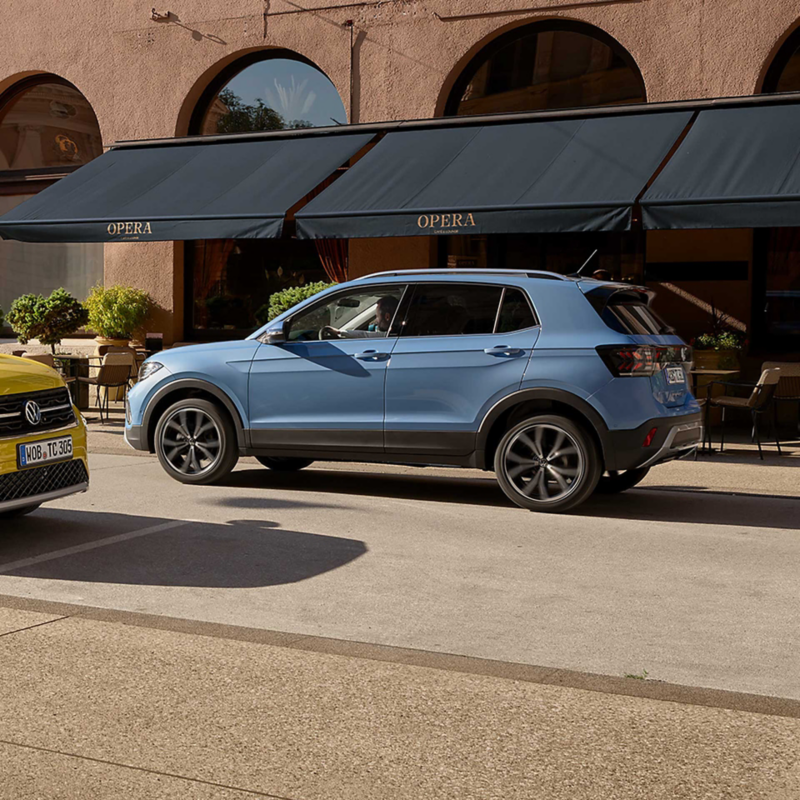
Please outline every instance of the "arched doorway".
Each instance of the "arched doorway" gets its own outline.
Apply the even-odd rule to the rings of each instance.
[[[5,213],[84,164],[103,153],[102,140],[99,126],[91,105],[76,87],[56,75],[35,75],[18,82],[0,96],[0,215]],[[103,280],[103,244],[44,244],[0,240],[0,307],[7,311],[14,299],[25,293],[48,294],[54,289],[62,286],[82,300],[93,286]]]
[[[771,350],[800,351],[800,227],[757,229],[754,233],[752,330],[754,339],[760,348]],[[800,91],[800,27],[786,39],[767,71],[761,93]]]
[[[326,281],[337,275],[335,267],[346,268],[346,243],[302,241],[289,237],[278,239],[202,240],[185,243],[186,337],[198,339],[224,338],[251,331],[260,324],[269,296],[277,290],[316,281]],[[308,60],[293,52],[273,49],[248,54],[222,70],[204,91],[191,116],[189,134],[214,135],[316,127],[347,123],[347,116],[339,94],[327,76]]]
[[[445,103],[446,116],[546,110],[646,102],[646,94],[642,76],[630,54],[614,39],[596,27],[575,21],[553,20],[515,28],[495,38],[474,56],[456,79]],[[642,238],[639,234],[585,233],[578,236],[567,234],[470,235],[443,237],[440,241],[439,258],[441,266],[469,268],[521,268],[573,272],[597,248],[599,257],[594,266],[605,269],[618,277],[642,274]]]

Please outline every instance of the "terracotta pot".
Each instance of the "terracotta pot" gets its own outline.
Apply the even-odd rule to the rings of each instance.
[[[740,366],[739,361],[739,350],[694,350],[694,368],[699,370],[703,369],[714,370],[738,370]]]

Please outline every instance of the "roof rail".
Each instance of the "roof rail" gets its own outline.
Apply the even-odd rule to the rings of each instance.
[[[378,272],[360,277],[354,280],[362,280],[383,277],[444,274],[449,275],[467,274],[474,275],[499,275],[536,278],[554,280],[569,281],[573,279],[561,274],[542,270],[489,269],[434,268],[436,269],[429,269],[398,270]]]

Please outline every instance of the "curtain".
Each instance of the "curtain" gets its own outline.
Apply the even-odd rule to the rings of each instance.
[[[349,267],[348,260],[348,239],[318,239],[315,243],[319,257],[328,278],[331,282],[344,282],[348,280]]]
[[[327,276],[330,281],[340,283],[348,280],[349,270],[349,244],[347,239],[317,239],[315,243],[320,261]],[[328,177],[306,196],[305,202],[309,202],[331,185],[338,175],[334,174]]]

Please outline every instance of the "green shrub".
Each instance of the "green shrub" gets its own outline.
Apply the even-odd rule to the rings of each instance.
[[[335,283],[317,282],[300,286],[287,288],[271,295],[269,303],[261,306],[255,314],[257,321],[262,325],[278,316],[302,301],[322,291],[335,285]]]
[[[85,304],[88,311],[88,327],[102,338],[130,340],[136,332],[141,329],[149,315],[153,305],[153,301],[147,292],[133,287],[116,285],[107,287],[98,284],[92,290]]]
[[[41,344],[50,345],[52,352],[64,337],[71,335],[86,324],[88,317],[87,312],[80,302],[64,289],[60,288],[53,291],[49,297],[31,294],[24,295],[16,299],[12,304],[7,317],[7,321],[22,344],[27,344],[30,339],[38,339]]]
[[[733,331],[725,331],[718,333],[708,333],[697,336],[693,343],[694,347],[699,350],[736,350],[744,348],[746,341],[743,335]]]

